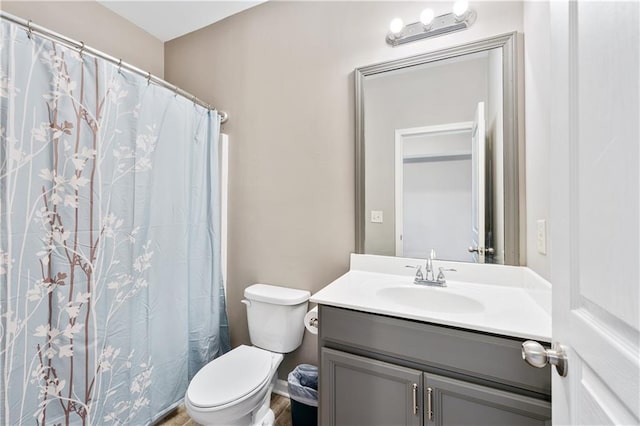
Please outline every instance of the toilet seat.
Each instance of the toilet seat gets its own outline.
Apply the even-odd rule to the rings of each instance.
[[[223,406],[244,399],[265,384],[272,377],[272,354],[265,350],[254,347],[242,345],[209,363],[196,374],[189,385],[186,395],[189,401],[194,407],[205,408],[211,408]]]

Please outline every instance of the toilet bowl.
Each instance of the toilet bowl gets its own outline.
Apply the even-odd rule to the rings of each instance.
[[[291,352],[300,346],[304,332],[303,317],[307,310],[309,291],[260,284],[256,284],[245,289],[245,294],[250,338],[254,346],[241,345],[204,366],[192,379],[185,395],[185,408],[193,420],[204,425],[240,425],[249,426],[258,425],[269,426],[274,424],[274,416],[269,406],[272,389],[277,379],[277,369],[283,359],[283,353]]]
[[[185,396],[185,406],[192,419],[203,425],[256,425],[265,423],[259,417],[268,412],[271,391],[275,382],[277,369],[283,358],[282,354],[273,353],[256,347],[242,345],[211,362],[201,369],[192,380]],[[259,410],[266,403],[266,410]]]

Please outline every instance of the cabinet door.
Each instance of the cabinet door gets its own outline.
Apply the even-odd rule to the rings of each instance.
[[[322,348],[321,353],[320,402],[320,423],[324,426],[354,426],[358,425],[375,426],[390,426],[411,425],[418,426],[422,424],[421,387],[423,372],[330,349]]]
[[[424,425],[429,426],[435,425],[468,426],[488,425],[495,426],[501,425],[538,426],[551,425],[551,404],[548,402],[512,393],[441,376],[424,373],[425,404]]]

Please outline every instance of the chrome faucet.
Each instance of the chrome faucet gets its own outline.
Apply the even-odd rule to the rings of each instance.
[[[431,249],[430,255],[428,259],[427,257],[426,263],[425,280],[430,281],[434,281],[433,261],[436,257],[435,249]]]
[[[432,249],[429,257],[426,261],[426,266],[424,275],[420,265],[413,268],[417,268],[416,274],[414,280],[414,284],[421,285],[442,287],[446,287],[446,279],[444,273],[446,271],[457,271],[454,269],[449,269],[441,267],[438,268],[439,270],[437,277],[435,277],[433,264],[433,260],[436,258],[435,250]]]

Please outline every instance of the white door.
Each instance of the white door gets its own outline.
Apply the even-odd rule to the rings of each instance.
[[[476,263],[485,263],[485,220],[486,186],[486,141],[485,118],[485,106],[484,102],[479,102],[476,111],[472,131],[472,226],[471,245],[470,249],[475,250],[473,254],[473,258]]]
[[[640,134],[639,126],[640,2],[550,1],[551,32],[551,219],[550,228],[551,281],[553,285],[553,341],[565,345],[568,355],[568,374],[561,378],[553,368],[553,423],[557,425],[580,425],[597,424],[636,425],[640,423],[640,313],[640,261],[639,156]]]

